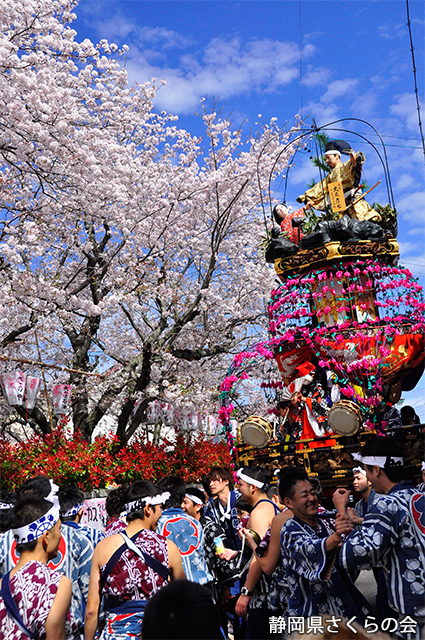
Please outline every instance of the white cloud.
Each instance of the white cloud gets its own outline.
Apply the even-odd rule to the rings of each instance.
[[[378,36],[384,39],[394,41],[395,38],[406,38],[406,23],[397,23],[391,22],[386,24],[377,25],[377,32]],[[418,25],[423,28],[423,20],[416,18],[412,18],[411,21],[412,26]]]
[[[326,104],[320,101],[318,102],[311,102],[307,104],[304,108],[304,113],[309,115],[314,118],[318,125],[321,126],[332,121],[336,120],[339,116],[339,105],[333,103],[324,105]]]
[[[418,230],[415,228],[414,228],[407,231],[406,231],[404,235],[409,236],[418,236]],[[425,257],[424,255],[424,259],[425,261]]]
[[[319,41],[324,39],[325,33],[322,31],[313,31],[315,32],[310,32],[305,34],[304,37],[304,41],[309,42],[319,40]]]
[[[126,56],[126,65],[130,83],[143,83],[153,77],[164,78],[167,84],[159,92],[155,101],[155,107],[177,113],[189,113],[198,107],[201,97],[223,100],[236,96],[248,96],[255,92],[263,96],[273,92],[279,92],[299,77],[299,45],[295,42],[264,38],[252,38],[244,41],[236,35],[214,37],[202,47],[194,38],[162,26],[154,27],[140,26],[130,18],[116,14],[110,19],[103,20],[99,11],[91,25],[100,36],[109,40],[127,44],[130,48]],[[306,86],[314,86],[320,81],[326,81],[328,72],[322,68],[319,73],[310,66],[305,78]],[[306,64],[316,53],[315,47],[307,42],[303,48],[303,58]]]
[[[421,245],[417,243],[407,242],[403,241],[399,241],[400,255],[403,256],[415,253],[420,249],[421,249]],[[404,259],[403,263],[406,267],[406,259]]]
[[[350,113],[356,114],[356,117],[367,119],[371,116],[375,114],[378,101],[378,96],[373,91],[367,91],[362,93],[360,101],[357,94],[353,101],[351,107]]]
[[[214,96],[222,100],[236,95],[250,95],[253,91],[267,93],[280,90],[298,77],[299,50],[296,44],[267,39],[254,40],[244,43],[237,37],[227,38],[215,38],[208,43],[203,52],[189,53],[180,56],[178,66],[163,65],[158,64],[154,58],[153,46],[147,52],[141,47],[130,46],[127,63],[130,82],[141,81],[154,76],[164,78],[168,84],[158,93],[155,103],[158,108],[179,113],[186,113],[194,110],[199,104],[201,97]],[[149,36],[151,40],[164,34],[154,34],[151,29]],[[306,47],[307,56],[313,51],[313,47]]]
[[[423,208],[425,200],[425,191],[417,191],[407,195],[399,200],[397,204],[397,209],[404,218],[414,222],[420,223],[421,227],[421,238],[423,235]]]
[[[409,188],[413,185],[414,181],[412,175],[410,174],[403,173],[397,177],[395,184],[395,190],[403,190]]]
[[[351,94],[352,95],[358,84],[360,80],[356,79],[349,79],[336,80],[330,83],[327,90],[323,96],[321,97],[321,101],[325,103],[329,103],[333,102],[337,99]]]
[[[175,31],[161,27],[138,26],[134,21],[128,19],[121,15],[114,15],[114,17],[97,25],[97,30],[102,36],[110,41],[117,40],[121,43],[125,40],[128,45],[135,43],[137,47],[145,45],[152,47],[156,46],[162,49],[184,49],[194,44],[194,39],[190,36],[186,37]]]
[[[401,118],[405,124],[407,128],[414,131],[418,131],[418,115],[416,101],[415,97],[413,93],[405,93],[401,95],[395,96],[395,102],[390,105],[390,112],[395,115]]]
[[[291,183],[298,185],[298,184],[303,185],[303,187],[299,194],[307,189],[307,184],[313,180],[318,180],[318,169],[313,165],[309,156],[302,157],[302,161],[298,155],[298,160],[291,169],[290,176]]]
[[[328,83],[330,75],[330,70],[324,67],[315,69],[310,67],[309,66],[303,76],[303,83],[305,86],[310,88],[326,84]]]

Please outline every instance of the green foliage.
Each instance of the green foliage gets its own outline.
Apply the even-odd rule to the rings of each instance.
[[[383,206],[377,203],[374,203],[373,208],[379,213],[381,217],[381,221],[379,223],[382,228],[389,231],[396,237],[397,233],[397,218],[398,214],[396,209],[391,208],[390,203]]]

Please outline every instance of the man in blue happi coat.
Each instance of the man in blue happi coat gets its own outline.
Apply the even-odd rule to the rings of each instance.
[[[287,590],[287,609],[285,613],[286,618],[336,615],[361,624],[368,612],[368,604],[362,595],[355,587],[347,572],[339,567],[337,550],[342,541],[342,533],[335,533],[326,518],[318,516],[318,502],[317,493],[313,488],[304,469],[299,467],[288,467],[282,471],[279,477],[279,492],[282,501],[293,513],[293,517],[284,523],[281,533],[281,556]],[[346,530],[350,531],[350,524],[346,522]]]
[[[87,538],[94,547],[105,537],[102,531],[91,527],[82,525],[81,520],[84,510],[84,493],[79,489],[72,485],[60,487],[58,492],[58,496],[60,507],[61,524],[74,529]]]
[[[406,638],[421,638],[421,631],[425,625],[425,494],[417,489],[407,477],[403,459],[403,443],[397,441],[394,437],[373,436],[354,457],[365,465],[367,477],[378,495],[366,514],[359,530],[353,531],[342,546],[340,556],[342,565],[349,569],[357,568],[364,569],[379,566],[383,567],[387,583],[389,605],[394,611],[397,627],[393,630]],[[334,496],[335,505],[341,514],[347,508],[349,491],[338,489]],[[349,517],[344,515],[336,521],[337,531],[345,531]],[[406,630],[406,616],[411,622],[408,634]]]
[[[184,481],[176,476],[168,476],[157,483],[158,488],[163,492],[169,492],[170,496],[164,504],[164,510],[157,524],[157,532],[175,543],[179,549],[182,559],[183,568],[188,580],[204,585],[213,583],[213,577],[208,568],[204,546],[205,542],[202,525],[194,518],[184,512],[181,506],[185,496],[186,486]]]

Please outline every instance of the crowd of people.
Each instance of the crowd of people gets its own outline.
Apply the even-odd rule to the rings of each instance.
[[[224,466],[214,466],[199,486],[188,486],[177,476],[164,477],[155,484],[146,479],[112,489],[105,500],[109,520],[103,532],[81,524],[85,494],[74,486],[59,487],[42,475],[27,480],[14,492],[2,492],[0,507],[0,640],[42,639],[109,640],[168,638],[255,639],[286,637],[360,637],[362,633],[421,640],[425,624],[425,484],[413,485],[403,465],[402,446],[394,437],[372,436],[355,456],[352,486],[359,501],[350,507],[350,490],[335,489],[332,510],[321,507],[321,486],[317,478],[309,477],[303,466],[279,469],[274,480],[263,467],[247,466],[235,472]],[[371,569],[376,582],[376,605],[366,600],[355,584],[361,570]]]

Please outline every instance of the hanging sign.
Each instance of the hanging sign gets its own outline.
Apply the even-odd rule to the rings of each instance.
[[[332,182],[328,184],[328,188],[332,212],[340,212],[344,211],[347,207],[346,206],[342,184],[342,183],[338,181],[336,182]]]
[[[88,499],[84,501],[84,511],[81,520],[81,525],[91,527],[102,531],[106,526],[108,515],[106,511],[106,498],[95,498],[93,499]]]

